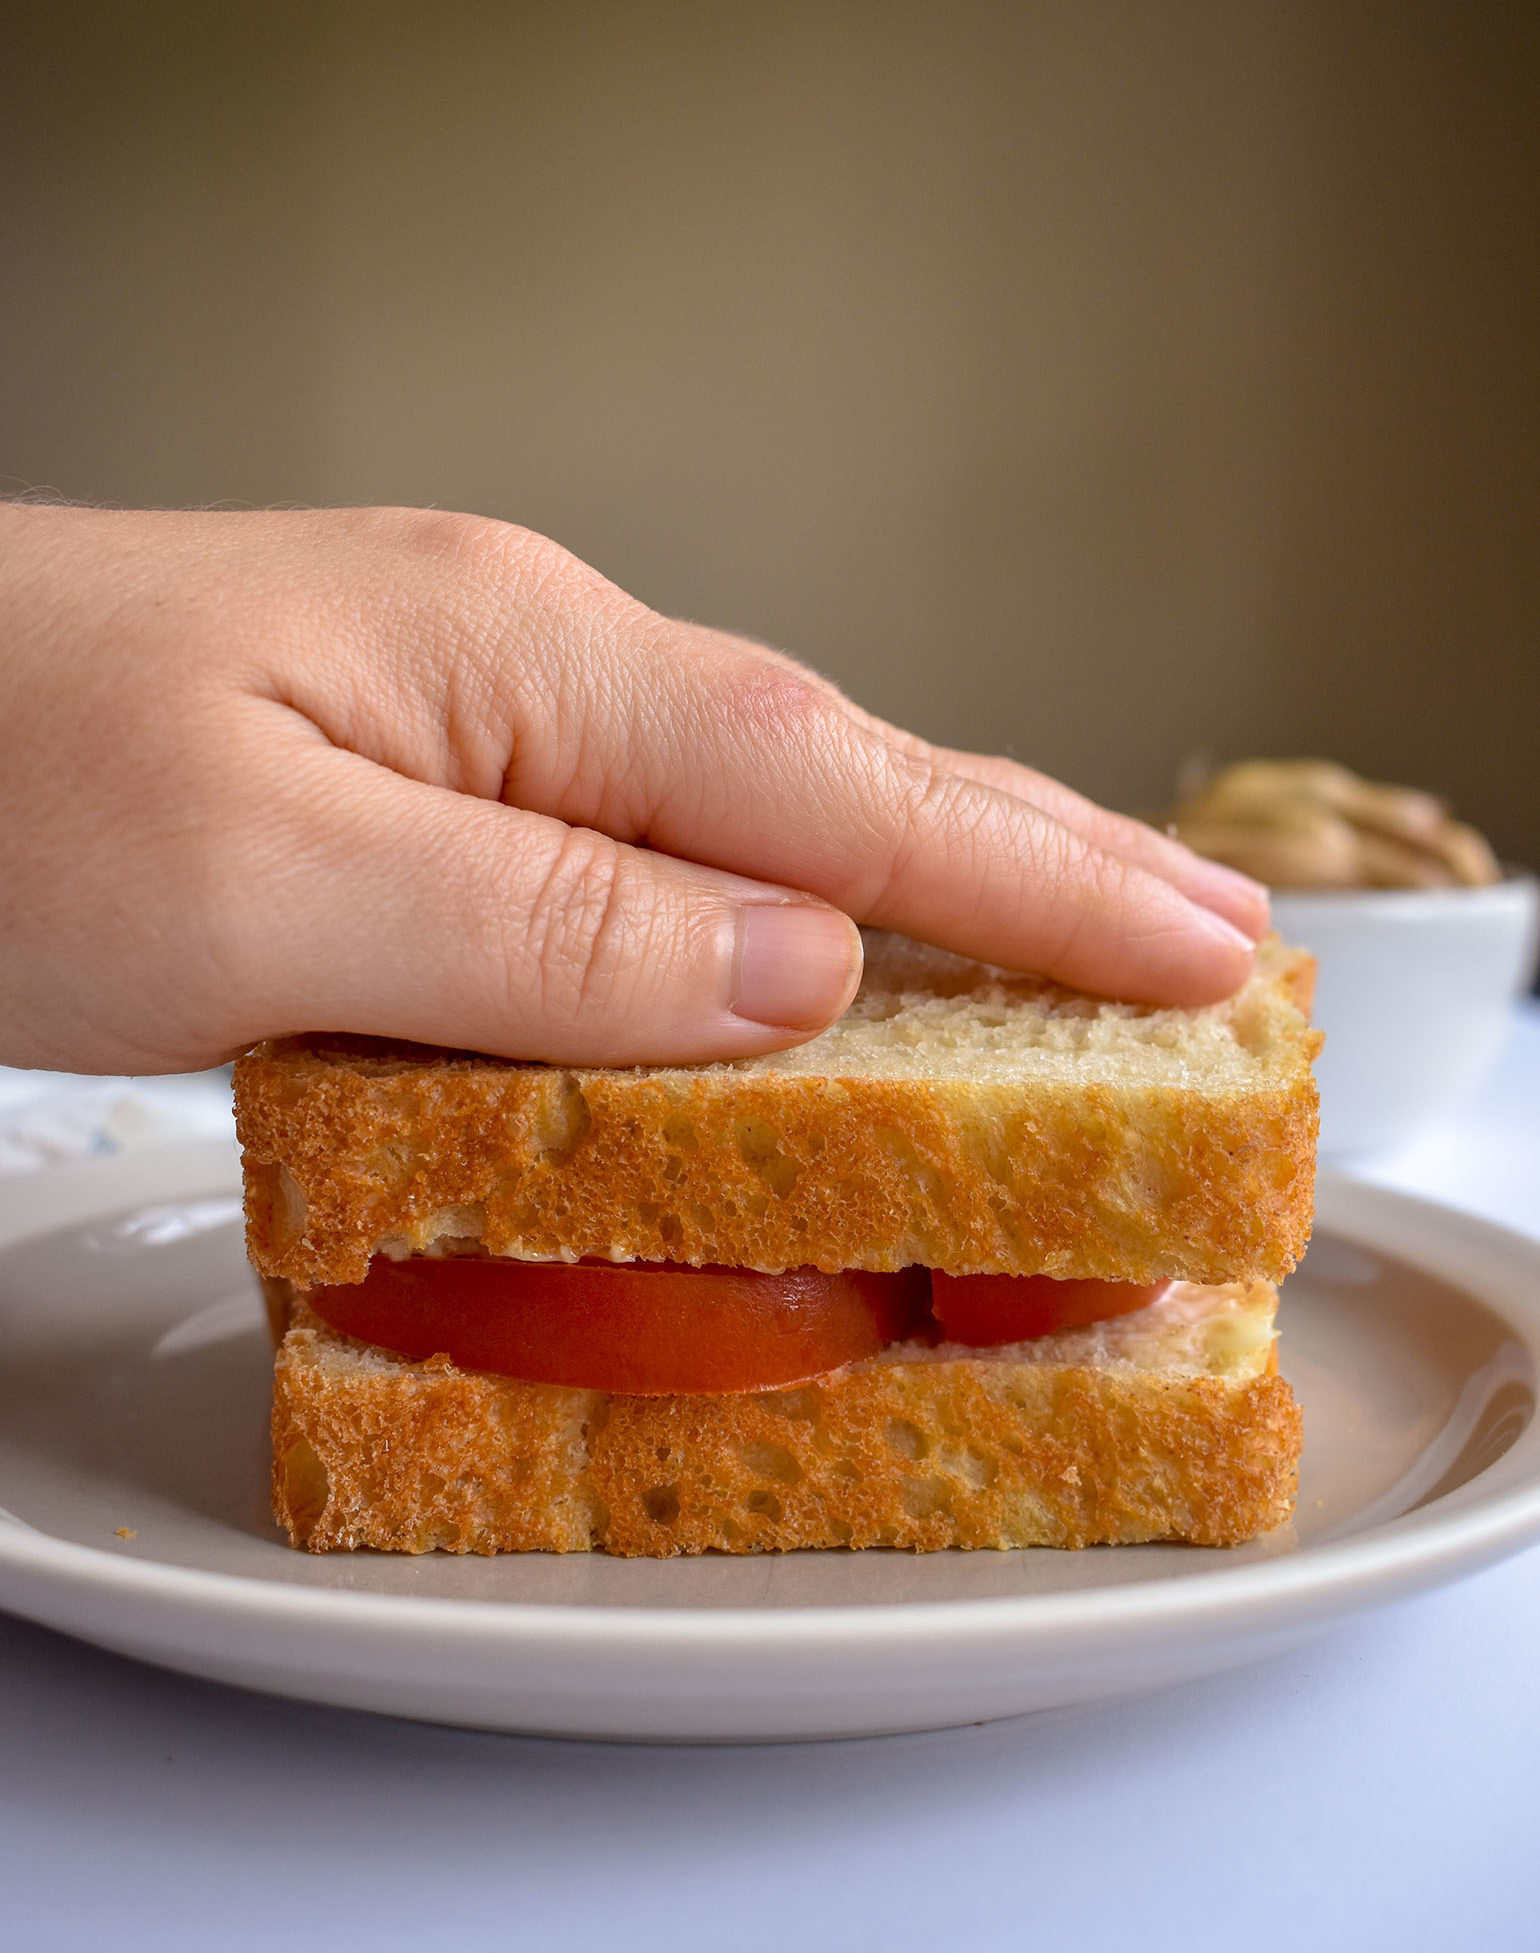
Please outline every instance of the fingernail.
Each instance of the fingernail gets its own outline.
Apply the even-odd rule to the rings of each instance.
[[[1249,911],[1259,919],[1255,933],[1248,933],[1248,940],[1255,942],[1266,929],[1269,910],[1269,892],[1265,885],[1242,872],[1203,857],[1194,856],[1194,865],[1186,875],[1186,891],[1190,898],[1219,913],[1213,904],[1222,904],[1225,917],[1230,918],[1237,909]]]
[[[1194,854],[1192,858],[1195,865],[1192,875],[1193,881],[1220,889],[1227,889],[1252,895],[1265,895],[1266,886],[1244,872],[1206,856]]]
[[[1249,958],[1255,953],[1257,946],[1256,939],[1215,911],[1195,905],[1195,913],[1198,924],[1214,937],[1224,942],[1227,946],[1242,950]]]
[[[862,954],[859,933],[849,919],[837,910],[798,904],[749,905],[739,910],[732,1009],[737,1016],[767,1025],[812,1030],[832,1022],[848,1004],[859,981]]]

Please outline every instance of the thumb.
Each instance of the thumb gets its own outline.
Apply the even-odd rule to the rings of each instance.
[[[595,831],[403,778],[354,755],[331,751],[324,790],[296,767],[285,791],[294,841],[260,905],[267,917],[246,957],[265,1020],[254,1037],[320,1029],[372,1033],[549,1062],[616,1065],[707,1062],[774,1050],[799,1042],[840,1015],[856,991],[861,969],[860,933],[843,913],[811,897],[617,842]]]

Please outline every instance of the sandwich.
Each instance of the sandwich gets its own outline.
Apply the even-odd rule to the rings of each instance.
[[[1268,941],[1245,988],[1221,1005],[1179,1011],[1097,1000],[891,936],[871,935],[859,994],[839,1023],[792,1051],[693,1068],[575,1069],[333,1034],[274,1041],[243,1056],[234,1075],[250,1251],[277,1337],[272,1425],[274,1512],[292,1544],[312,1550],[591,1551],[640,1556],[883,1546],[921,1550],[1174,1541],[1234,1545],[1284,1522],[1293,1505],[1300,1413],[1275,1361],[1276,1286],[1302,1255],[1311,1223],[1316,1122],[1308,958]]]

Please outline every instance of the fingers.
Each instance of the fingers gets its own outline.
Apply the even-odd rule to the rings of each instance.
[[[844,709],[843,701],[793,666],[742,646],[727,651],[681,632],[671,641],[597,659],[598,679],[578,758],[563,750],[557,714],[529,701],[525,716],[549,729],[515,747],[508,774],[508,797],[566,820],[778,885],[806,889],[849,914],[1008,967],[1036,970],[1091,992],[1163,1004],[1196,1005],[1233,993],[1249,971],[1253,937],[1158,871],[1166,851],[1155,836],[1145,864],[1113,851],[1013,792],[950,770],[921,743],[903,749]],[[1124,839],[1115,816],[1105,830]]]
[[[1260,919],[1255,898],[1162,840],[1006,763],[953,760],[854,711],[833,688],[760,646],[659,619],[552,544],[500,524],[396,515],[349,530],[385,556],[349,584],[379,594],[348,614],[360,633],[332,672],[308,654],[290,673],[293,701],[335,741],[407,776],[489,797],[631,844],[780,888],[804,890],[857,920],[893,927],[963,953],[1131,1000],[1187,1005],[1219,999],[1245,980]]]
[[[1248,876],[1202,856],[1142,821],[1112,812],[1043,774],[1009,759],[929,746],[926,742],[880,721],[872,721],[874,730],[904,751],[931,758],[943,769],[997,788],[1034,805],[1095,846],[1162,877],[1190,899],[1232,923],[1254,942],[1259,941],[1270,925],[1267,887]]]
[[[809,898],[639,850],[551,819],[400,778],[356,756],[315,747],[289,770],[285,809],[268,825],[267,860],[257,871],[266,926],[254,932],[242,958],[251,994],[263,1000],[252,1038],[305,1028],[360,1031],[552,1062],[615,1065],[706,1062],[773,1050],[800,1041],[844,1011],[860,978],[860,938],[846,916]]]
[[[706,633],[725,655],[750,649],[789,675],[820,688],[826,700],[896,751],[943,771],[999,789],[1040,809],[1098,848],[1162,877],[1193,901],[1234,923],[1253,943],[1261,940],[1269,925],[1269,899],[1265,885],[1219,861],[1207,860],[1179,841],[1141,821],[1107,809],[1047,775],[1008,758],[939,747],[864,710],[829,683],[773,648],[745,643],[721,632]]]

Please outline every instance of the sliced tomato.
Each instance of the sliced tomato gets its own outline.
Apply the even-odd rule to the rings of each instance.
[[[362,1284],[319,1288],[308,1299],[319,1316],[343,1333],[418,1360],[443,1352],[460,1367],[628,1394],[720,1393],[769,1389],[797,1383],[876,1352],[927,1321],[928,1285],[923,1268],[896,1275],[824,1274],[811,1268],[771,1275],[741,1270],[638,1263],[547,1264],[476,1258],[391,1261],[377,1256]]]
[[[1168,1282],[1146,1286],[1091,1280],[1059,1280],[1044,1276],[977,1275],[951,1276],[937,1271],[932,1274],[932,1309],[947,1339],[976,1347],[1009,1344],[1131,1312],[1152,1303],[1172,1285]]]

